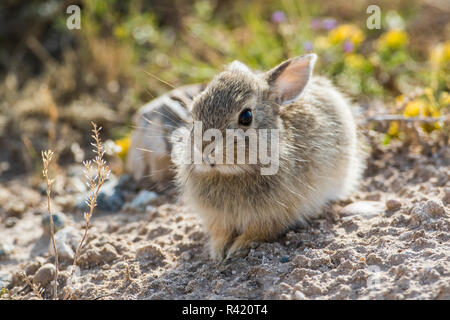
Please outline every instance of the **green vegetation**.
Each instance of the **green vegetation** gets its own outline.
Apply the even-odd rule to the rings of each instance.
[[[381,29],[369,30],[366,26],[368,2],[284,0],[276,1],[146,1],[92,0],[79,2],[81,9],[81,30],[68,30],[65,23],[68,16],[63,5],[50,0],[16,5],[1,4],[4,13],[13,7],[18,12],[31,12],[41,16],[35,20],[40,27],[27,33],[17,31],[25,46],[12,47],[7,34],[0,38],[7,46],[0,46],[0,75],[9,85],[5,86],[6,103],[0,107],[4,110],[30,94],[26,87],[33,80],[46,85],[50,93],[50,103],[44,103],[44,108],[33,105],[19,116],[41,114],[62,136],[64,124],[71,124],[66,131],[66,139],[74,139],[60,148],[32,139],[28,152],[49,147],[60,153],[70,154],[69,146],[83,138],[70,134],[71,128],[86,130],[90,120],[101,122],[107,135],[119,140],[118,144],[127,145],[126,137],[130,130],[132,114],[144,103],[175,86],[207,81],[231,61],[239,60],[258,70],[268,69],[289,57],[315,52],[319,57],[316,73],[329,75],[335,83],[366,108],[377,102],[384,106],[375,114],[395,114],[405,117],[438,117],[442,121],[430,122],[417,126],[427,134],[446,127],[442,117],[448,115],[450,78],[450,42],[448,38],[448,20],[445,25],[434,23],[446,14],[419,1],[381,1],[377,3],[381,10]],[[386,134],[385,143],[394,138],[404,138],[402,123],[390,121],[388,125],[371,127]],[[29,122],[20,122],[7,118],[19,138],[21,132],[27,132],[26,124],[34,128]],[[73,104],[80,100],[78,104],[90,106],[90,119],[78,118],[88,110]],[[23,92],[23,96],[12,95],[10,89]],[[15,50],[24,50],[25,54],[19,55]],[[20,56],[23,64],[17,67]],[[53,103],[56,108],[45,107]],[[100,103],[91,103],[90,98]]]

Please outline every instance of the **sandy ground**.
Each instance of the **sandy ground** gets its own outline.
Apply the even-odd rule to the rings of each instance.
[[[273,242],[255,244],[247,257],[218,263],[211,262],[207,253],[207,238],[196,215],[169,194],[161,196],[142,212],[95,212],[89,233],[72,286],[72,298],[77,299],[450,299],[450,147],[436,145],[428,155],[408,151],[394,144],[387,149],[375,148],[372,152],[361,190],[347,201],[333,204],[323,210],[323,216],[309,226],[293,228]],[[30,188],[27,178],[22,177],[2,184],[0,188],[0,286],[7,286],[10,293],[2,298],[31,299],[36,295],[18,274],[25,271],[36,287],[42,287],[43,298],[50,298],[52,294],[51,278],[54,271],[51,266],[53,259],[48,250],[49,239],[42,227],[42,215],[46,210],[45,198],[42,193]],[[71,193],[66,189],[66,194],[55,192],[54,201],[55,210],[65,212],[64,228],[57,233],[68,249],[61,253],[61,269],[59,279],[60,298],[69,276],[70,254],[79,239],[83,225],[81,212],[73,208],[76,189]],[[130,192],[127,196],[131,200],[136,193]]]

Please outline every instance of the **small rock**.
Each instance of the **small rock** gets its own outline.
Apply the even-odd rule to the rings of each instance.
[[[286,263],[290,261],[289,257],[288,256],[284,256],[280,258],[280,262],[282,263]]]
[[[25,268],[25,272],[27,276],[34,275],[37,271],[42,265],[39,259],[28,264]]]
[[[8,273],[0,273],[0,289],[3,288],[5,288],[10,289],[10,288],[12,284],[12,275]]]
[[[438,202],[433,200],[429,200],[425,203],[424,208],[424,210],[426,214],[433,217],[437,217],[441,216],[445,214],[445,209],[441,202],[440,201]]]
[[[135,190],[137,184],[136,183],[131,175],[127,174],[123,174],[119,179],[118,183],[117,184],[117,188],[119,188],[123,190]]]
[[[443,195],[441,199],[444,205],[449,205],[450,203],[450,187],[446,187],[443,191]]]
[[[18,218],[14,217],[8,217],[5,221],[5,226],[6,228],[10,228],[14,227],[17,223],[18,222]]]
[[[401,208],[401,204],[402,205],[400,201],[394,199],[390,199],[386,201],[386,209],[390,211],[395,211]]]
[[[187,261],[191,259],[192,258],[191,254],[187,251],[186,251],[182,253],[181,252],[180,258],[185,261]]]
[[[55,242],[58,253],[59,259],[62,261],[66,260],[71,261],[73,260],[76,249],[78,245],[82,238],[81,232],[72,227],[68,226],[58,231],[55,235]],[[53,246],[51,241],[49,247],[49,251],[53,256]]]
[[[106,211],[117,211],[121,209],[124,203],[125,199],[119,184],[121,182],[116,177],[112,176],[105,183],[102,187],[98,196],[97,201],[98,209]]]
[[[84,253],[80,255],[78,261],[82,264],[89,264],[100,265],[111,262],[119,258],[116,248],[112,244],[106,243],[100,247],[93,247],[91,246],[84,249]]]
[[[52,214],[53,224],[54,222],[55,233],[57,233],[57,231],[61,229],[65,226],[67,219],[64,213],[60,212],[56,212]],[[41,223],[45,234],[50,235],[50,217],[48,213],[45,213],[42,218]]]
[[[304,294],[300,291],[296,290],[294,295],[296,300],[305,300],[305,298]]]
[[[10,254],[13,249],[13,247],[12,245],[4,244],[0,244],[0,259]]]
[[[281,294],[280,297],[281,300],[292,300],[291,296],[287,294]]]
[[[427,221],[431,218],[436,218],[441,216],[445,214],[445,208],[440,201],[438,202],[434,200],[429,200],[425,202],[421,202],[417,205],[411,210],[411,218],[410,225],[415,226],[420,225],[423,221]]]
[[[147,206],[150,205],[155,204],[159,197],[157,193],[151,191],[143,190],[133,199],[132,203],[127,204],[127,209],[134,211],[144,211]]]
[[[101,188],[97,198],[97,206],[99,210],[108,211],[119,211],[123,206],[125,201],[125,197],[120,186],[120,180],[113,176],[110,177],[104,184]],[[89,191],[77,196],[76,207],[81,210],[87,210],[88,208],[86,201],[90,194],[90,191]]]
[[[404,290],[407,290],[410,286],[410,281],[406,276],[402,276],[397,282],[397,285]]]
[[[56,269],[54,265],[50,263],[47,263],[40,267],[34,276],[33,280],[35,284],[42,286],[40,287],[45,287],[53,280],[55,275]]]
[[[16,201],[10,201],[5,207],[6,211],[11,215],[19,216],[26,210],[26,206],[24,202]]]
[[[121,190],[117,188],[115,188],[111,190],[103,190],[99,194],[97,200],[98,206],[100,210],[113,212],[118,211],[122,208],[123,204],[124,206],[125,198]]]
[[[368,219],[372,218],[379,215],[380,213],[384,212],[385,206],[382,202],[376,201],[360,201],[352,203],[346,206],[340,210],[340,214],[344,216],[357,216]]]

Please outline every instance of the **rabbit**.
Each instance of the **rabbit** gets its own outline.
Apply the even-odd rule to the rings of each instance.
[[[288,59],[269,71],[261,73],[252,72],[244,63],[236,61],[230,64],[226,70],[215,76],[203,91],[195,97],[190,108],[192,120],[186,127],[175,130],[172,139],[172,160],[175,165],[175,178],[184,201],[199,214],[209,235],[209,250],[211,258],[218,261],[246,254],[252,242],[271,241],[296,223],[304,224],[321,213],[321,208],[329,201],[343,199],[358,187],[365,164],[365,159],[349,100],[326,78],[311,75],[317,57],[314,53]],[[261,164],[216,163],[207,161],[208,156],[200,163],[194,163],[190,160],[193,143],[192,139],[194,128],[194,121],[201,122],[203,131],[214,128],[223,132],[228,129],[278,129],[279,167],[275,174],[261,175]],[[237,147],[233,143],[226,148]]]

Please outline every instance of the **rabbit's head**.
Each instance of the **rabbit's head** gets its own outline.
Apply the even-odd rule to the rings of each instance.
[[[243,133],[253,131],[258,138],[262,129],[283,129],[279,115],[283,108],[299,98],[309,81],[316,58],[316,54],[309,54],[287,60],[271,70],[264,73],[256,73],[240,62],[236,61],[230,64],[226,70],[219,74],[213,79],[202,93],[195,98],[191,107],[193,125],[182,135],[196,139],[195,134],[202,133],[201,142],[196,145],[191,139],[190,144],[194,153],[201,147],[202,163],[197,163],[194,167],[200,169],[209,170],[225,173],[236,173],[245,171],[252,167],[241,163],[230,163],[230,159],[227,159],[227,149],[234,148],[234,161],[237,161],[236,141],[230,142],[227,138],[227,131],[236,131],[236,137],[243,136]],[[258,153],[246,144],[246,162],[250,154]],[[223,136],[223,141],[216,141],[219,133]],[[201,124],[201,128],[195,131],[195,124]],[[245,138],[251,144],[251,139],[248,134]],[[213,130],[214,134],[207,134]],[[213,147],[211,141],[215,142]],[[210,157],[214,153],[215,157]]]

